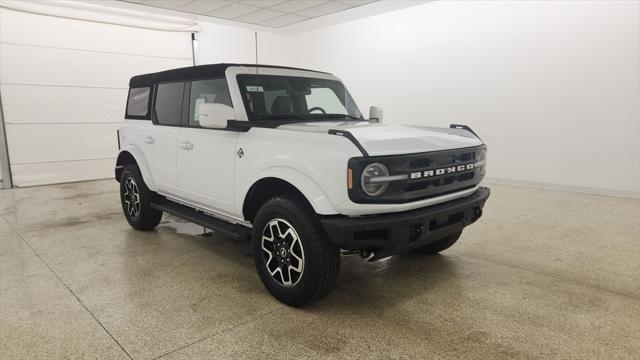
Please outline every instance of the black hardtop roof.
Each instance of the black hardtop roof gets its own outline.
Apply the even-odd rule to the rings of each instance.
[[[129,84],[130,87],[143,87],[150,86],[157,83],[185,80],[191,80],[207,78],[224,76],[227,68],[233,66],[256,67],[256,64],[221,63],[216,64],[210,64],[179,68],[153,73],[138,75],[131,78]],[[297,70],[311,71],[321,73],[325,73],[317,71],[291,67],[268,65],[260,65],[257,67],[264,68],[275,68]]]

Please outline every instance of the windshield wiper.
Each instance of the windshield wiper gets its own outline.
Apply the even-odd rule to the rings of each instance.
[[[354,116],[353,115],[343,114],[318,114],[316,119],[345,119],[352,120],[365,121],[363,118]]]
[[[323,121],[339,119],[344,120],[349,120],[366,121],[364,118],[358,117],[346,114],[271,114],[267,115],[261,115],[257,121],[289,121],[294,122],[319,121]]]
[[[284,121],[288,120],[293,121],[307,121],[310,119],[308,118],[304,118],[300,115],[296,114],[271,114],[267,115],[261,115],[257,121]]]

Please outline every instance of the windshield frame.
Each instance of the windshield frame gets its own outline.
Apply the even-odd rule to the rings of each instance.
[[[302,76],[298,74],[271,74],[269,73],[263,74],[237,73],[235,76],[243,107],[247,116],[247,120],[251,122],[274,121],[287,121],[296,122],[319,121],[329,121],[344,120],[363,121],[365,120],[363,115],[356,103],[344,84],[338,78],[328,78],[321,76]],[[258,77],[257,87],[259,86],[261,78],[267,78],[280,77],[298,79],[306,79],[317,80],[325,82],[332,82],[337,83],[344,88],[345,94],[345,102],[351,102],[359,117],[349,114],[325,113],[291,114],[280,114],[258,115],[254,114],[246,95],[247,93],[245,81]]]

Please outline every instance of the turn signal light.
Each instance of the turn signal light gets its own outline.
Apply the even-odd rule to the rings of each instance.
[[[350,191],[353,187],[353,176],[352,169],[350,168],[348,168],[348,180],[347,178],[348,184],[348,188]]]

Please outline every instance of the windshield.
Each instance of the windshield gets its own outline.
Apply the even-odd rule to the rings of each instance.
[[[243,100],[250,121],[271,120],[306,120],[347,119],[361,120],[362,116],[355,103],[343,85],[340,81],[313,78],[286,76],[258,75],[239,75],[238,80]]]

